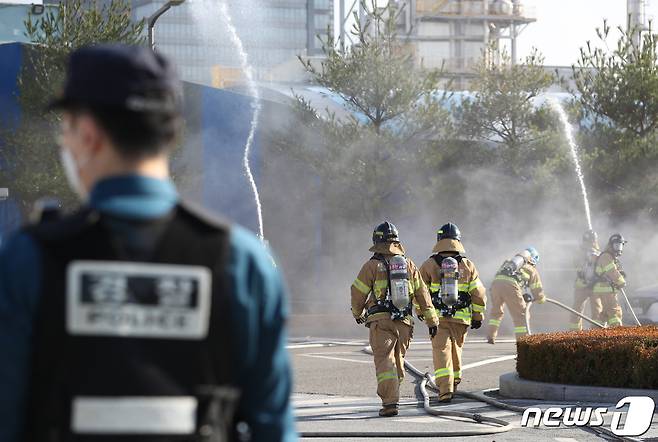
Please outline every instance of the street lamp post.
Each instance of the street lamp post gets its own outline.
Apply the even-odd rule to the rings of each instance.
[[[171,7],[181,5],[186,0],[169,0],[160,8],[151,15],[148,19],[148,39],[152,49],[155,51],[155,47],[154,28],[156,22],[164,13],[168,11]]]

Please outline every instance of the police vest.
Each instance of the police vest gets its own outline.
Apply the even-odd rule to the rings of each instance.
[[[109,217],[87,208],[60,221],[28,227],[26,231],[37,241],[42,252],[41,294],[35,320],[25,441],[218,441],[231,440],[239,391],[232,386],[228,359],[231,352],[229,301],[230,282],[225,273],[229,247],[229,227],[179,204],[167,217],[146,224],[146,228],[162,229],[150,257],[138,259],[119,244],[108,227]]]

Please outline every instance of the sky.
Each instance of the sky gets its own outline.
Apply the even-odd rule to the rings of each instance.
[[[530,24],[521,34],[518,41],[518,53],[520,57],[529,53],[533,46],[539,49],[546,58],[545,63],[549,65],[564,65],[569,66],[577,61],[580,47],[584,46],[587,40],[597,41],[595,28],[603,25],[603,19],[607,19],[609,23],[615,27],[626,23],[626,0],[522,0],[524,4],[530,11],[534,10],[537,22]],[[648,0],[647,16],[658,18],[658,0]]]

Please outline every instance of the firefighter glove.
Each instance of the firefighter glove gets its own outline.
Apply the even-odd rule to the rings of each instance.
[[[427,330],[429,330],[429,334],[431,338],[434,338],[436,336],[438,329],[438,327],[436,326],[432,326]]]
[[[364,324],[366,321],[366,317],[362,315],[363,316],[357,317],[355,317],[355,320],[357,324]]]
[[[482,321],[480,320],[472,320],[471,325],[471,329],[479,329],[482,325]]]

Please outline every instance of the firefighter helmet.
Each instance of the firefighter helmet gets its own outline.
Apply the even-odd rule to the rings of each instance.
[[[618,255],[622,255],[621,254],[623,250],[623,247],[627,242],[623,236],[619,233],[614,233],[609,239],[608,244],[608,248],[613,251]]]
[[[449,223],[443,225],[437,232],[437,241],[444,239],[453,239],[459,241],[461,240],[461,234],[459,229],[457,225],[453,223],[449,222]]]
[[[530,254],[529,261],[531,264],[536,265],[538,264],[540,260],[540,256],[536,248],[535,248],[531,246],[526,248],[526,251]]]
[[[399,236],[398,231],[395,225],[387,221],[386,221],[376,227],[373,233],[372,239],[374,244],[389,242],[399,242]]]

